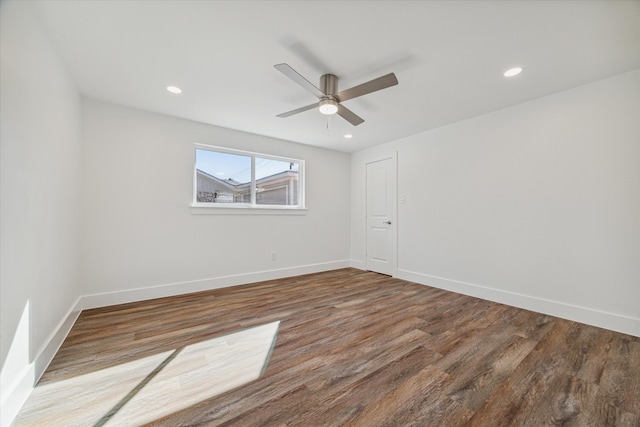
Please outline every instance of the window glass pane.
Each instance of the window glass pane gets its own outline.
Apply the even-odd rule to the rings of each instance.
[[[204,203],[250,203],[251,169],[251,157],[207,150],[196,149],[196,192],[197,202]]]
[[[300,166],[298,162],[267,159],[256,157],[255,162],[256,194],[256,204],[269,205],[298,205],[299,189],[298,191],[299,179],[299,172]]]

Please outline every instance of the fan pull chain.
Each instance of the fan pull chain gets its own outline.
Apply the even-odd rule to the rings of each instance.
[[[331,132],[330,125],[331,115],[327,115],[327,122],[326,127],[328,136],[331,136]]]

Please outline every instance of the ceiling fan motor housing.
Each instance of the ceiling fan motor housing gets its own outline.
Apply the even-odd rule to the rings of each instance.
[[[331,74],[325,74],[320,77],[320,90],[325,94],[333,99],[333,95],[337,94],[338,84],[338,76]]]

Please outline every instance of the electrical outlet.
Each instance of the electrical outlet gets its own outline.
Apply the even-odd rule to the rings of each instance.
[[[277,259],[277,253],[275,252],[271,252],[271,261],[276,261]]]

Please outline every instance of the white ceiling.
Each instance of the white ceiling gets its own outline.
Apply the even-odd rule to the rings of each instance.
[[[129,106],[229,128],[342,151],[351,152],[526,101],[640,67],[640,1],[274,1],[152,1],[46,0],[37,4],[45,26],[83,95]],[[337,116],[332,116],[327,130],[327,118],[313,109],[282,120],[275,115],[312,103],[316,98],[272,67],[284,61],[316,85],[321,74],[332,73],[339,76],[341,90],[394,71],[400,85],[345,102],[345,106],[366,120],[356,128]],[[516,78],[506,79],[501,73],[516,64],[526,69]],[[167,85],[178,85],[185,92],[175,96],[164,90]],[[350,132],[355,136],[348,141],[343,135]]]

